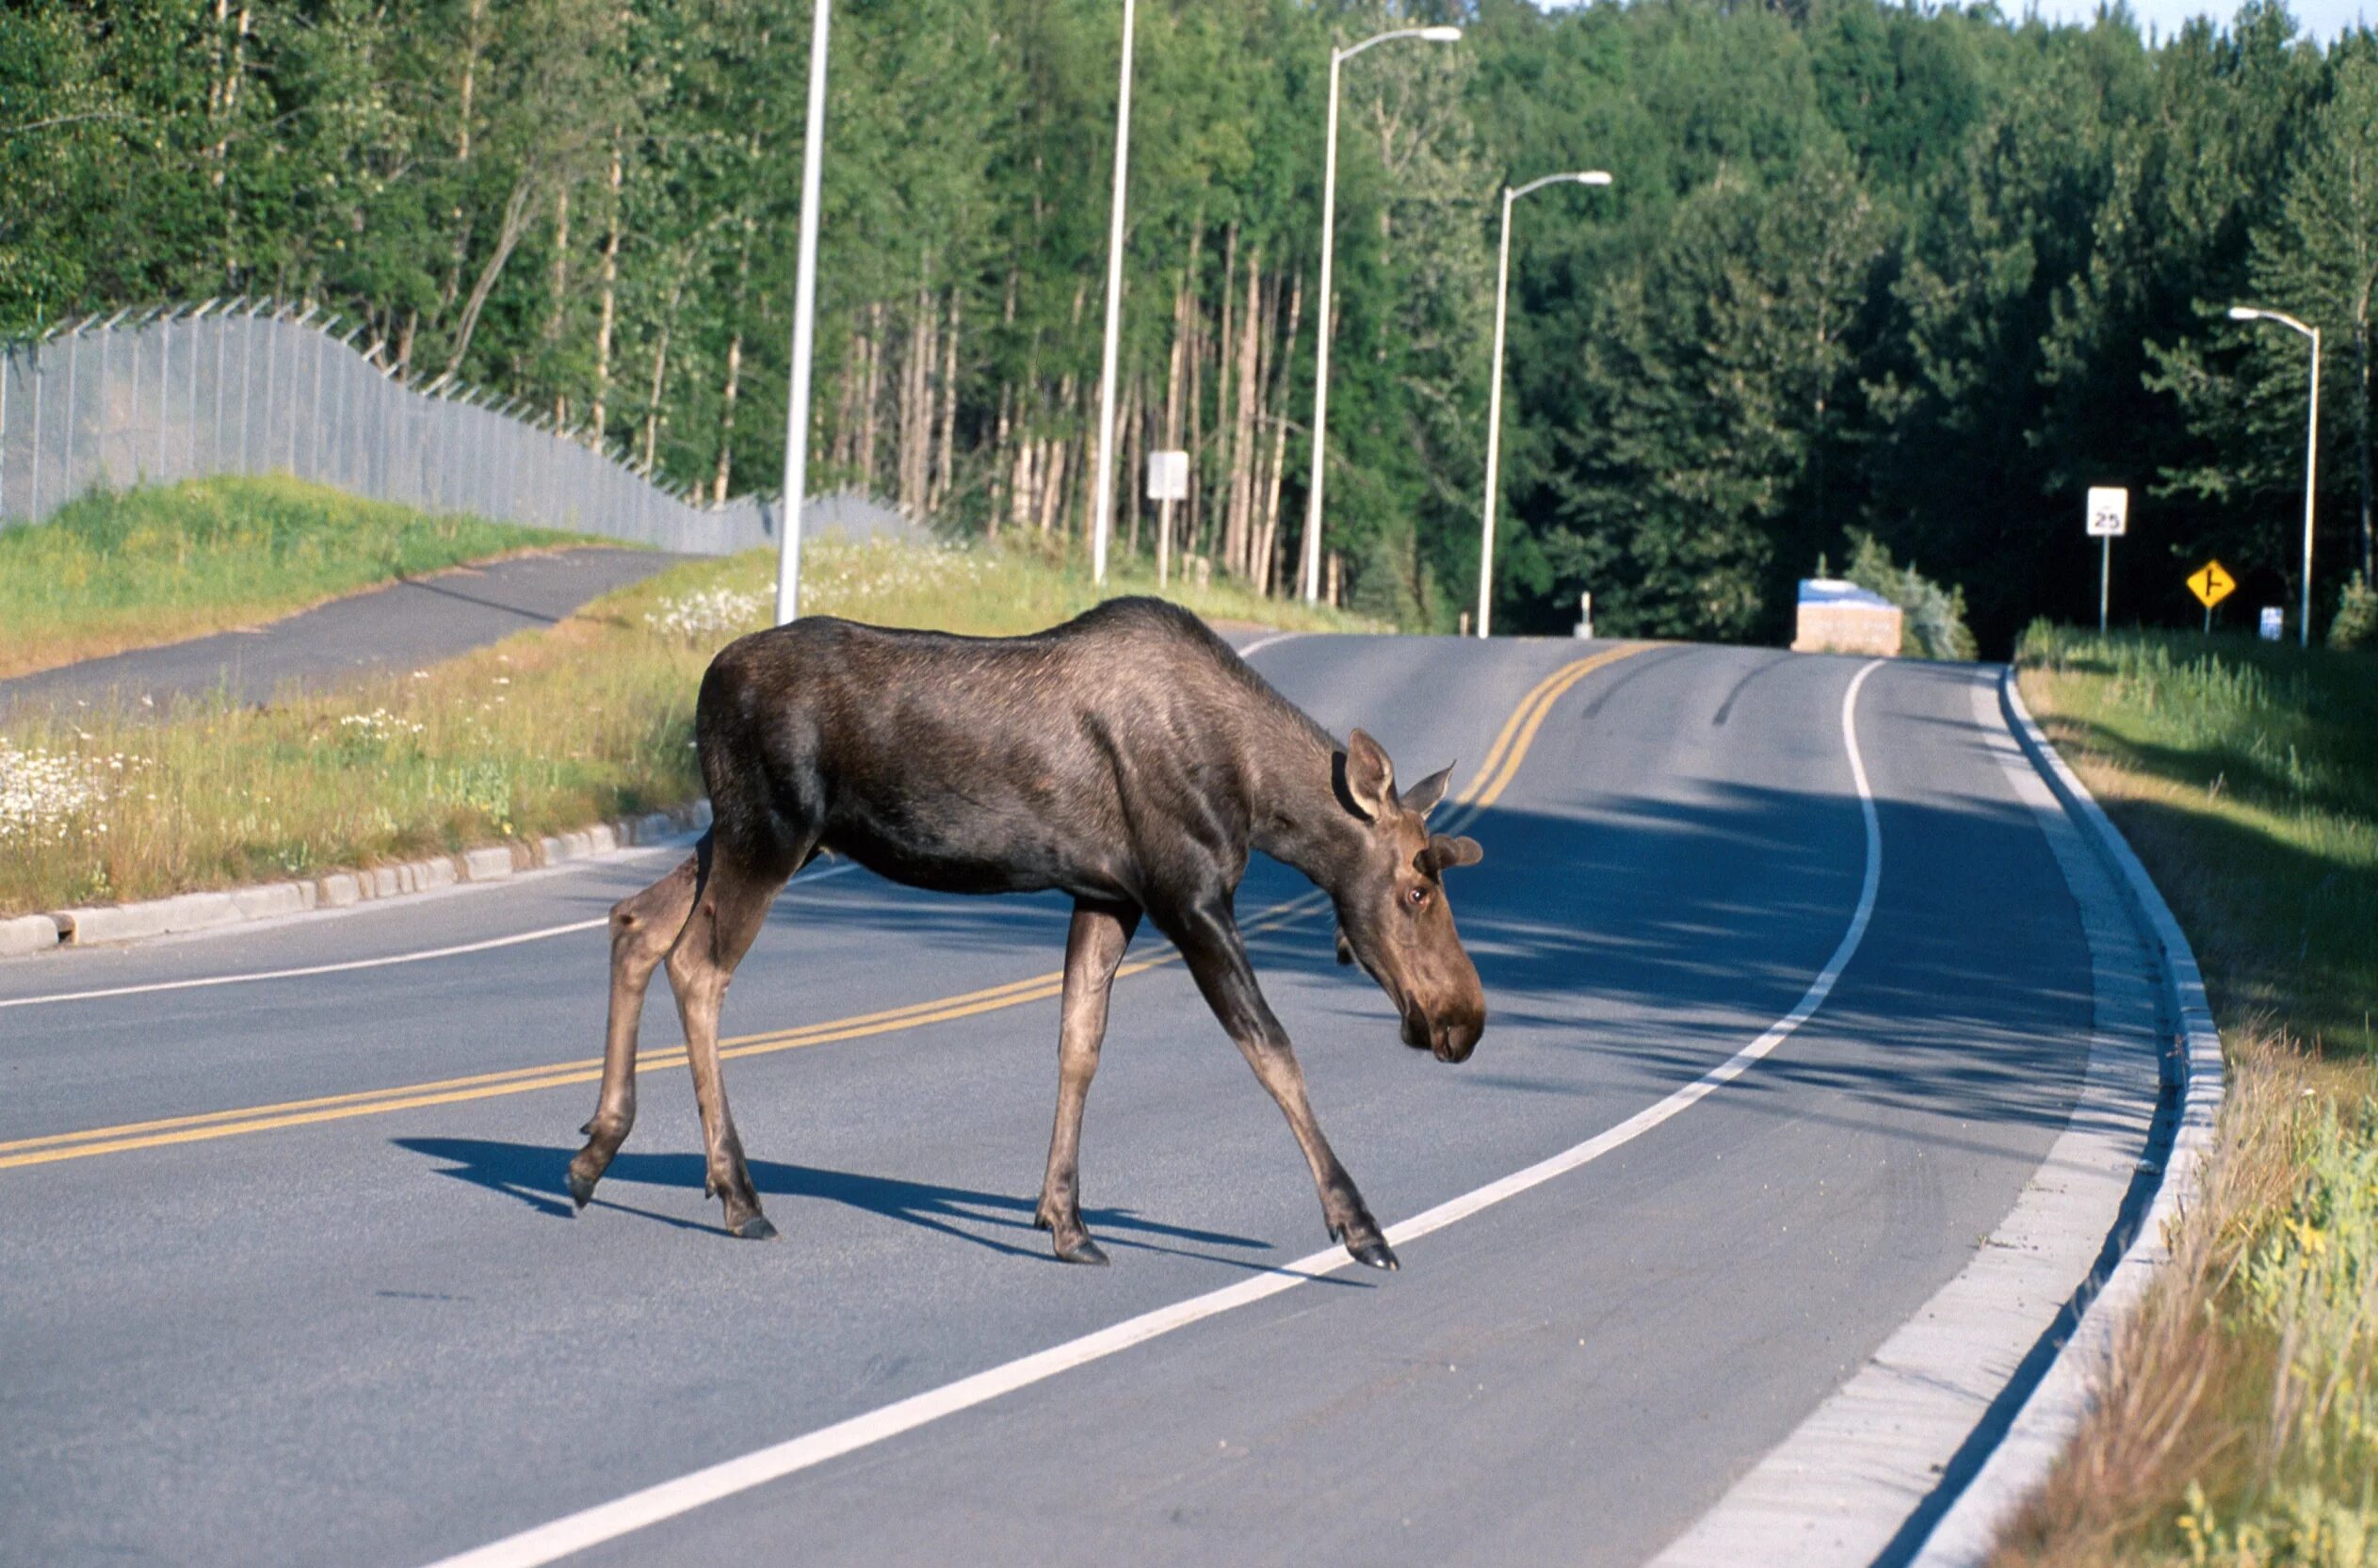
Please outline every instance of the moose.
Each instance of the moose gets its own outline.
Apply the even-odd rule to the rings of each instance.
[[[685,1032],[705,1144],[705,1195],[720,1197],[733,1237],[771,1238],[726,1101],[716,1032],[723,996],[777,893],[795,871],[828,850],[909,886],[969,894],[1061,890],[1074,899],[1063,970],[1057,1116],[1035,1220],[1064,1262],[1106,1263],[1079,1211],[1080,1120],[1105,1033],[1110,985],[1143,914],[1176,946],[1205,1001],[1286,1118],[1315,1178],[1329,1232],[1362,1264],[1393,1269],[1397,1257],[1317,1123],[1289,1039],[1259,990],[1232,907],[1253,847],[1306,874],[1335,903],[1339,962],[1360,962],[1398,1008],[1403,1043],[1453,1064],[1468,1059],[1484,1028],[1484,994],[1444,897],[1443,872],[1481,859],[1475,840],[1430,832],[1424,819],[1446,794],[1450,767],[1398,793],[1389,756],[1359,728],[1342,748],[1192,614],[1157,599],[1120,597],[1040,634],[993,639],[806,618],[731,642],[707,668],[698,694],[695,743],[714,817],[689,859],[611,911],[609,1025],[598,1105],[566,1178],[581,1210],[631,1129],[639,1020],[652,972],[665,962]]]

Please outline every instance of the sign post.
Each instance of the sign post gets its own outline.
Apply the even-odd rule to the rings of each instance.
[[[2088,535],[2101,539],[2101,578],[2099,633],[2101,637],[2106,634],[2110,593],[2111,540],[2127,532],[2127,491],[2123,487],[2091,487],[2087,493],[2086,514]]]
[[[1157,558],[1159,590],[1168,586],[1173,524],[1173,503],[1188,496],[1188,452],[1181,450],[1157,450],[1149,455],[1146,497],[1158,503]]]
[[[2208,636],[2213,606],[2235,590],[2236,582],[2217,559],[2212,559],[2187,578],[2187,586],[2205,607],[2205,631]]]

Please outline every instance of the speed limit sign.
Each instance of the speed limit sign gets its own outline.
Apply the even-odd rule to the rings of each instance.
[[[2127,532],[2127,491],[2123,487],[2092,487],[2087,493],[2087,532],[2090,537],[2121,537]]]

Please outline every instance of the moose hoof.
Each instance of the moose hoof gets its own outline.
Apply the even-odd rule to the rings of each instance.
[[[1358,1263],[1376,1269],[1394,1270],[1399,1268],[1399,1259],[1383,1237],[1374,1237],[1367,1238],[1348,1240],[1346,1244],[1350,1253]]]
[[[755,1214],[751,1217],[729,1227],[731,1234],[739,1239],[752,1240],[765,1240],[777,1238],[780,1233],[764,1215]]]
[[[590,1203],[595,1189],[597,1178],[583,1175],[574,1167],[567,1172],[566,1181],[568,1188],[576,1209],[582,1211]]]
[[[1109,1262],[1108,1257],[1093,1239],[1084,1236],[1071,1244],[1059,1240],[1054,1250],[1056,1257],[1061,1262],[1081,1265],[1107,1266]]]

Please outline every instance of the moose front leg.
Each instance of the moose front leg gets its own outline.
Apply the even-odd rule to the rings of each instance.
[[[1399,1262],[1349,1175],[1319,1129],[1308,1099],[1302,1072],[1286,1033],[1261,994],[1226,898],[1215,898],[1187,913],[1172,931],[1205,998],[1287,1120],[1312,1172],[1331,1237],[1343,1242],[1355,1260],[1374,1268],[1396,1269]]]
[[[1086,1096],[1099,1060],[1112,980],[1141,915],[1135,906],[1083,900],[1076,901],[1069,930],[1061,1004],[1060,1092],[1047,1166],[1034,1225],[1051,1232],[1056,1257],[1065,1262],[1102,1265],[1109,1261],[1086,1230],[1079,1212],[1078,1177],[1079,1137]]]

